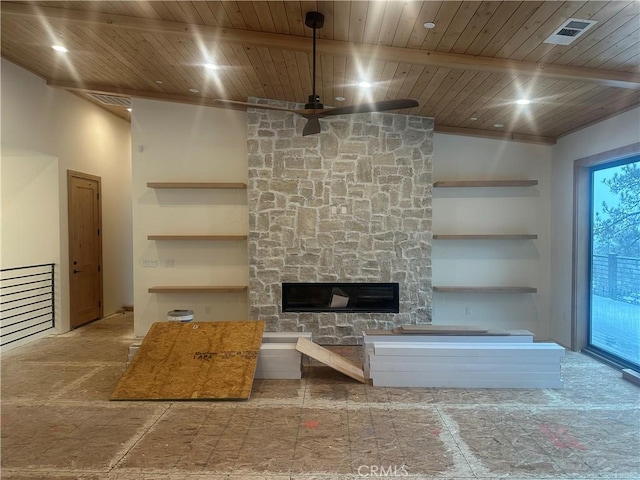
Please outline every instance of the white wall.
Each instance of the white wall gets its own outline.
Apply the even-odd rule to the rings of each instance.
[[[18,149],[3,148],[0,160],[0,249],[0,268],[6,268],[55,263],[53,280],[54,290],[55,318],[60,318],[61,313],[60,278],[59,272],[60,252],[59,215],[57,203],[51,199],[58,199],[58,161],[56,157]],[[53,331],[45,325],[39,324],[43,318],[26,323],[22,322],[25,317],[21,317],[18,323],[9,327],[3,326],[3,341],[8,342],[2,349],[11,349],[49,334]],[[14,273],[21,275],[45,271],[42,269]],[[24,334],[29,336],[18,341]],[[21,333],[10,334],[19,330]]]
[[[58,256],[50,260],[59,262],[61,303],[57,327],[62,331],[69,330],[68,266],[67,169],[100,176],[102,180],[104,307],[105,316],[112,313],[123,305],[132,303],[131,196],[131,163],[130,128],[127,122],[68,92],[48,87],[42,79],[2,58],[1,69],[1,139],[3,151],[10,155],[19,150],[31,151],[31,158],[57,158],[57,170],[58,190],[55,198],[48,198],[59,216],[58,237],[51,242],[57,244]],[[42,261],[42,251],[37,240],[29,246],[11,241],[2,245],[2,264],[33,263]],[[15,206],[14,214],[29,218],[38,214],[27,203]],[[49,235],[48,225],[42,225],[38,237]],[[23,172],[13,171],[18,176],[25,174],[33,166],[25,164]]]
[[[7,268],[46,263],[60,263],[60,241],[59,214],[57,202],[51,200],[59,198],[58,171],[58,158],[33,152],[4,148],[0,159],[1,185],[1,212],[2,224],[0,264],[3,268]]]
[[[629,145],[640,141],[640,109],[639,107],[561,138],[552,150],[553,165],[551,198],[553,207],[551,212],[552,232],[551,279],[552,283],[551,314],[553,318],[551,336],[559,342],[567,346],[571,346],[571,326],[573,247],[573,196],[574,174],[573,169],[575,160]],[[581,348],[582,344],[575,347]]]
[[[451,180],[531,179],[540,182],[534,187],[434,188],[432,230],[434,234],[458,234],[527,233],[539,235],[536,240],[434,240],[432,249],[433,273],[433,285],[484,286],[532,286],[539,290],[534,294],[454,294],[434,292],[433,324],[456,324],[475,325],[488,328],[525,329],[532,331],[539,340],[549,338],[550,326],[550,191],[551,147],[547,146],[435,133],[433,181]]]
[[[248,182],[247,124],[245,112],[138,99],[134,99],[132,129],[133,161],[134,269],[135,335],[145,335],[153,322],[166,320],[168,311],[175,309],[192,309],[197,321],[248,319],[247,293],[216,294],[148,293],[148,287],[160,285],[248,285],[247,241],[147,240],[149,234],[248,234],[247,190],[149,189],[146,182]]]

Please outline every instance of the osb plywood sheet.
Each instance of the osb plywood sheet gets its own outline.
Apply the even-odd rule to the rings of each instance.
[[[248,399],[250,395],[265,323],[261,321],[226,321],[222,322],[201,322],[183,323],[161,322],[153,324],[129,367],[123,375],[111,396],[111,400],[225,400]]]

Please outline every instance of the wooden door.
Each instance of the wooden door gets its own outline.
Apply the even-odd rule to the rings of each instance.
[[[68,185],[69,259],[70,293],[70,323],[72,329],[103,316],[101,221],[101,202],[100,198],[101,182],[100,177],[69,170],[67,175]]]

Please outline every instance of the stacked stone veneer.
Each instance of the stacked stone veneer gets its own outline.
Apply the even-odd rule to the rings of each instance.
[[[402,324],[431,323],[431,250],[432,149],[433,119],[389,113],[378,113],[338,116],[321,120],[322,133],[303,137],[302,129],[306,121],[296,114],[251,108],[248,112],[249,195],[249,301],[251,318],[265,320],[269,331],[311,331],[316,342],[327,344],[356,344],[361,342],[361,332],[368,329],[387,328]],[[400,289],[400,313],[282,313],[281,308],[281,282],[398,282]],[[286,107],[287,103],[252,99],[255,102]],[[301,105],[288,104],[295,109]]]

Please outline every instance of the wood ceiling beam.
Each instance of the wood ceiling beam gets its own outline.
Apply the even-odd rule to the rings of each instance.
[[[634,73],[530,62],[438,52],[407,48],[361,44],[332,40],[320,39],[317,46],[320,53],[351,57],[369,58],[386,61],[402,62],[418,65],[431,65],[446,68],[508,73],[515,76],[522,75],[593,83],[621,88],[640,89],[640,74]],[[40,7],[36,5],[1,2],[1,15],[38,17],[57,26],[80,23],[107,27],[199,38],[216,41],[288,50],[311,52],[311,43],[309,38],[297,36],[198,25],[152,19],[48,7]]]
[[[194,96],[164,93],[153,91],[146,91],[94,84],[87,84],[65,81],[47,80],[47,86],[64,89],[80,95],[84,93],[94,93],[169,101],[190,104],[244,111],[247,107],[230,104],[217,104],[214,99]],[[442,133],[481,137],[548,145],[556,144],[556,140],[551,137],[485,130],[464,128],[460,127],[440,126],[436,124],[434,131]]]
[[[49,79],[47,85],[53,87],[81,93],[93,93],[150,99],[178,102],[182,103],[240,110],[246,110],[246,108],[235,107],[231,106],[225,106],[215,103],[215,99],[203,97],[197,94],[191,95],[184,95],[126,88],[107,85],[89,84],[79,82],[61,81]]]
[[[466,128],[462,127],[442,126],[436,124],[434,131],[439,133],[488,138],[515,141],[519,142],[540,144],[549,145],[556,145],[556,139],[552,137],[541,136],[537,135],[522,134],[511,132],[501,132],[489,130]]]

